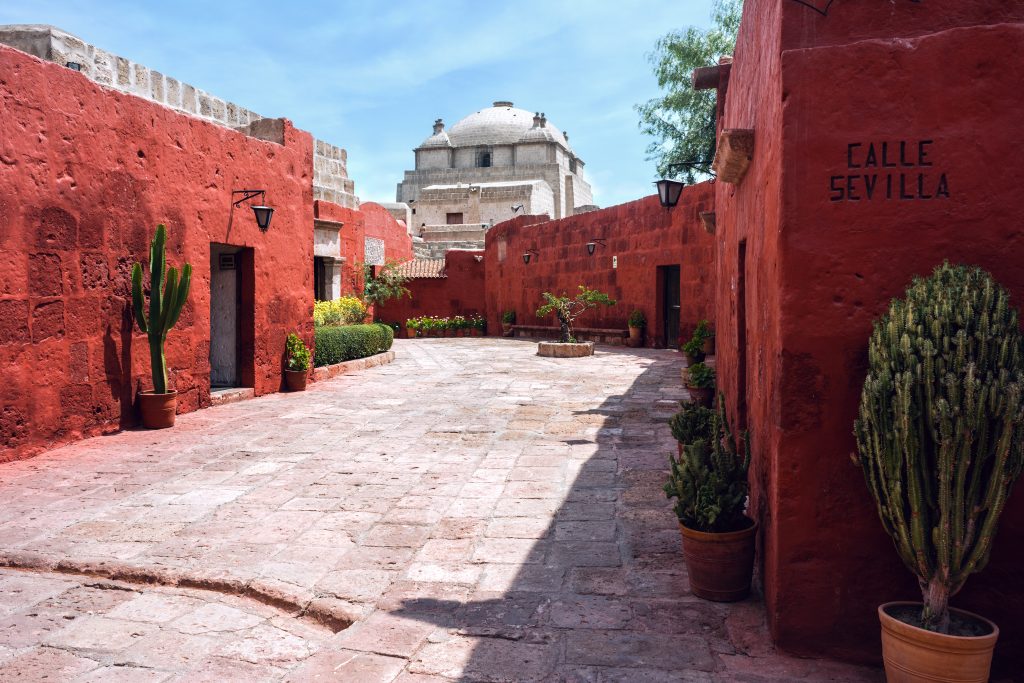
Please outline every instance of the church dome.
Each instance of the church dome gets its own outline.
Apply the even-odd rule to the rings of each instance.
[[[433,129],[433,134],[421,143],[418,149],[431,148],[451,148],[452,146],[448,135],[444,128],[443,120],[439,118],[435,121]]]
[[[513,106],[513,102],[497,101],[491,107],[483,109],[462,119],[450,128],[449,137],[451,144],[456,147],[515,144],[523,140],[524,135],[534,127],[535,114]],[[553,126],[548,125],[544,138],[568,148],[568,144],[560,131]]]

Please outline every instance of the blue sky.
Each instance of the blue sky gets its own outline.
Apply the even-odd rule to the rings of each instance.
[[[413,165],[412,149],[430,134],[433,120],[441,116],[448,125],[496,100],[511,100],[528,111],[543,110],[553,124],[568,131],[600,205],[607,206],[653,193],[654,163],[644,159],[647,140],[639,131],[633,105],[658,94],[647,56],[657,38],[675,27],[708,26],[712,0],[590,0],[519,0],[515,3],[448,0],[372,2],[240,2],[219,0],[167,2],[99,0],[0,0],[0,23],[50,23],[102,47],[268,116],[285,116],[318,137],[349,149],[349,173],[362,200],[392,201],[403,171]]]

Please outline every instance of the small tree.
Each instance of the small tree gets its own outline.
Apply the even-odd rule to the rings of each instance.
[[[571,299],[567,295],[557,296],[545,291],[542,295],[545,302],[537,311],[537,316],[542,318],[554,313],[560,323],[560,342],[565,343],[576,341],[573,334],[573,322],[586,311],[601,305],[615,306],[616,301],[600,291],[590,289],[583,285],[579,285],[577,295]]]
[[[378,306],[390,300],[412,295],[410,291],[405,285],[410,280],[399,271],[400,262],[389,260],[383,265],[379,267],[374,275],[374,265],[363,263],[363,300],[367,306],[373,305]]]

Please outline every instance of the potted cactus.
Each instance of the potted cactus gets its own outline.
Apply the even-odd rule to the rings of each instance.
[[[149,391],[142,391],[138,394],[142,421],[145,428],[156,429],[171,427],[175,422],[177,392],[168,388],[168,377],[164,347],[168,331],[174,326],[179,318],[189,293],[192,268],[188,262],[182,266],[180,281],[175,267],[166,268],[166,226],[159,223],[150,248],[150,297],[148,318],[144,310],[144,294],[142,280],[142,264],[135,263],[132,270],[132,296],[134,317],[139,329],[148,336],[150,352],[153,389]]]
[[[646,325],[646,318],[644,314],[641,310],[637,309],[630,314],[628,321],[629,336],[628,345],[631,347],[638,347],[642,345],[643,335]]]
[[[753,568],[757,523],[744,514],[748,490],[747,473],[750,461],[749,438],[743,434],[744,452],[740,454],[729,428],[724,409],[724,399],[719,400],[719,413],[713,415],[707,438],[699,438],[684,446],[679,457],[669,456],[670,474],[664,488],[667,497],[676,499],[674,510],[679,520],[685,562],[693,595],[712,601],[727,602],[742,600],[749,594]]]
[[[949,599],[961,589],[969,576],[985,567],[1007,497],[1024,464],[1024,367],[1017,310],[1009,305],[1009,294],[980,268],[945,264],[927,278],[915,278],[903,299],[892,300],[888,312],[875,322],[869,345],[869,367],[855,424],[857,456],[882,522],[905,566],[919,578],[922,603],[892,602],[879,606],[884,661],[889,680],[987,682],[998,628],[985,618],[949,607]]]
[[[286,385],[289,391],[302,391],[306,390],[308,371],[310,366],[311,354],[302,339],[295,333],[290,333],[286,340],[286,360],[285,377]]]
[[[714,368],[703,363],[697,363],[683,370],[686,374],[685,384],[694,402],[705,407],[710,407],[713,401],[716,375]]]
[[[504,337],[511,337],[513,334],[512,326],[516,323],[516,314],[514,310],[506,310],[502,315],[502,332]]]
[[[680,402],[681,409],[669,420],[669,426],[673,436],[677,440],[678,454],[682,455],[684,446],[692,443],[699,439],[710,440],[712,425],[714,417],[714,411],[696,403]]]

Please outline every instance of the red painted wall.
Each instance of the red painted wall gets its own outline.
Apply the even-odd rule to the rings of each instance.
[[[500,318],[504,310],[516,310],[518,324],[555,325],[554,318],[538,319],[535,314],[544,291],[574,293],[580,283],[607,293],[619,303],[613,307],[600,307],[585,314],[577,323],[580,327],[626,328],[627,319],[633,309],[642,309],[648,320],[647,344],[652,344],[663,332],[659,313],[658,266],[679,264],[681,284],[681,330],[669,336],[689,335],[699,319],[711,317],[712,301],[708,295],[714,276],[713,236],[707,233],[699,219],[699,211],[713,211],[713,184],[705,183],[685,188],[678,205],[672,209],[662,208],[656,196],[554,221],[536,222],[536,217],[519,217],[491,228],[486,235],[486,303],[489,330],[493,334],[501,331]],[[595,238],[604,238],[606,245],[590,256],[585,245]],[[526,265],[521,257],[528,249],[538,251]],[[618,256],[618,268],[612,269],[612,255]]]
[[[403,326],[409,318],[430,315],[436,316],[473,315],[485,315],[485,266],[480,251],[465,251],[451,250],[445,254],[445,278],[419,278],[410,280],[407,286],[411,293],[411,297],[390,301],[379,310],[379,319],[386,322],[396,322]]]
[[[984,25],[987,20],[1024,19],[1021,8],[995,3],[834,3],[827,17],[779,0],[748,0],[728,90],[724,126],[755,128],[757,142],[751,170],[740,186],[717,188],[719,373],[731,406],[741,406],[745,395],[754,451],[752,505],[763,522],[763,577],[769,620],[779,645],[792,652],[879,661],[876,605],[892,599],[918,599],[918,590],[883,531],[859,469],[850,464],[853,420],[866,367],[866,345],[872,322],[917,274],[926,274],[944,259],[981,265],[1012,291],[1019,307],[1024,301],[1024,274],[1016,254],[1024,245],[1018,183],[1024,163],[1012,150],[1019,147],[1018,112],[1024,109],[1024,67],[1016,56],[1024,39],[1024,24]],[[953,604],[983,613],[1001,626],[996,668],[1008,673],[1024,667],[1024,591],[1019,590],[1024,494],[1015,492],[1004,517],[989,567],[971,579]],[[746,238],[746,348],[738,349],[738,250]],[[906,153],[895,168],[864,168],[869,144],[886,142],[890,160],[902,140]],[[887,176],[906,173],[905,198],[889,197]],[[917,159],[921,141],[925,141],[926,167]],[[741,389],[741,357],[747,366],[745,390]],[[937,191],[944,173],[949,197]],[[878,171],[881,181],[863,180]]]
[[[187,412],[209,404],[210,242],[219,242],[253,248],[255,260],[255,391],[260,394],[279,390],[285,335],[295,329],[312,342],[311,136],[286,123],[284,146],[255,139],[131,96],[102,88],[75,72],[0,46],[0,99],[4,132],[0,140],[0,449],[0,460],[18,458],[67,441],[136,423],[132,403],[138,387],[150,387],[148,345],[130,319],[130,267],[136,260],[148,264],[148,244],[158,221],[169,228],[168,264],[192,263],[195,272],[188,305],[166,344],[171,383],[179,392],[179,412]],[[260,233],[248,208],[232,209],[231,190],[254,187],[267,189],[267,202],[276,209],[269,232]]]
[[[360,212],[363,216],[365,227],[365,236],[384,240],[385,246],[385,259],[403,262],[413,258],[412,241],[404,223],[399,223],[384,207],[372,202],[361,203]]]

